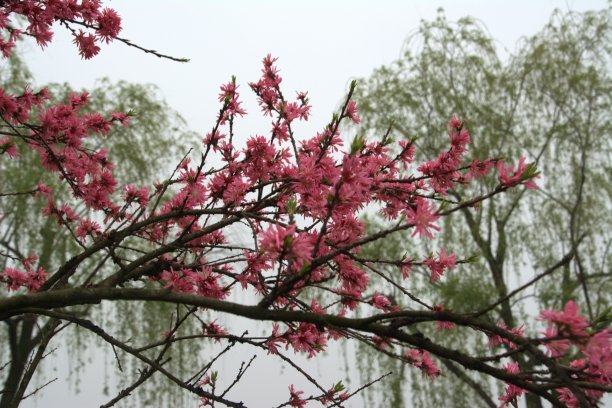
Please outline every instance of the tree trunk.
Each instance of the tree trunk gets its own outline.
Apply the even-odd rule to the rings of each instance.
[[[5,321],[8,327],[11,360],[10,362],[8,374],[5,380],[3,390],[0,401],[0,408],[9,408],[13,399],[18,391],[30,355],[35,345],[31,338],[32,333],[34,326],[34,319],[20,320],[9,319]],[[19,328],[21,332],[19,335]]]

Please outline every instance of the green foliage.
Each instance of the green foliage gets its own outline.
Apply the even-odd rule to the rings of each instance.
[[[91,136],[87,142],[97,150],[103,145],[115,166],[114,175],[120,182],[148,186],[151,192],[154,181],[170,174],[173,168],[188,151],[189,145],[199,142],[193,132],[189,131],[184,120],[170,108],[153,85],[132,84],[124,81],[113,82],[105,78],[97,81],[93,90],[89,90],[90,103],[84,111],[108,113],[117,111],[134,113],[129,127],[115,126],[106,139]],[[28,194],[24,195],[0,197],[0,210],[5,226],[0,237],[0,252],[10,247],[18,250],[24,257],[34,253],[39,255],[40,265],[50,271],[65,263],[68,256],[79,252],[79,246],[66,228],[59,227],[54,220],[42,215],[42,209],[47,204],[43,197],[34,198]],[[135,338],[152,341],[159,341],[172,322],[159,320],[158,316],[176,316],[176,311],[166,304],[150,303],[144,304],[116,304],[99,311],[101,319],[122,339]],[[32,191],[42,179],[52,190],[59,203],[76,204],[70,193],[55,176],[41,169],[38,155],[18,140],[19,158],[0,161],[3,176],[1,193]],[[61,337],[74,360],[70,362],[77,374],[71,379],[78,388],[78,369],[83,368],[92,344],[99,344],[99,339],[76,328],[66,329]],[[4,89],[20,94],[24,85],[32,82],[28,69],[23,61],[14,54],[0,68],[0,81]],[[155,404],[163,399],[168,405],[181,404],[176,387],[164,387],[161,377],[155,376],[139,390],[142,403]],[[47,84],[54,102],[66,100],[69,93],[78,92],[66,84]],[[186,348],[189,342],[183,342],[175,348],[170,367],[187,367]],[[92,271],[101,264],[102,256],[87,261]],[[131,359],[124,359],[124,369],[132,372],[141,367],[130,365]],[[88,216],[85,207],[77,206],[75,210],[80,217]],[[88,276],[74,277],[83,283]],[[108,360],[109,366],[116,367],[115,360]],[[0,332],[0,341],[4,341],[5,332]],[[3,362],[9,360],[10,356],[2,355]],[[117,199],[122,191],[119,185]],[[9,352],[8,348],[3,348],[3,353]],[[113,267],[108,262],[105,267]]]
[[[457,312],[468,312],[482,309],[487,305],[496,300],[494,297],[495,289],[492,283],[483,279],[487,272],[482,266],[462,266],[447,275],[443,284],[439,285],[437,293],[447,309]]]
[[[17,53],[13,52],[9,57],[0,67],[0,81],[6,91],[18,93],[18,92],[22,91],[24,86],[32,82],[32,75],[27,66]]]
[[[406,285],[414,295],[433,304],[443,303],[447,309],[459,312],[475,311],[504,297],[510,289],[544,271],[574,248],[577,254],[567,267],[559,269],[530,289],[506,302],[486,316],[493,322],[501,320],[518,327],[522,322],[522,308],[557,308],[570,299],[577,299],[586,314],[595,317],[609,306],[612,281],[609,272],[612,223],[610,170],[612,111],[612,12],[608,9],[586,13],[554,13],[549,23],[537,35],[522,40],[515,53],[505,58],[500,57],[495,41],[480,23],[468,17],[451,24],[441,12],[436,20],[422,23],[418,31],[407,39],[401,58],[389,65],[379,68],[355,90],[362,121],[360,131],[366,129],[369,137],[383,138],[392,123],[391,137],[409,139],[418,134],[416,163],[436,155],[448,142],[446,123],[452,115],[464,119],[473,139],[470,149],[472,158],[511,158],[515,163],[521,155],[537,165],[539,190],[530,193],[519,188],[473,209],[467,209],[445,219],[444,232],[435,242],[418,243],[407,234],[364,248],[365,252],[400,260],[407,255],[420,260],[437,245],[462,255],[478,254],[476,262],[461,266],[446,275],[440,284],[432,284],[422,271],[415,269]],[[444,406],[467,407],[484,405],[474,392],[459,392],[464,382],[450,373],[435,383],[424,381],[409,369],[413,389],[399,394],[410,394],[415,406]],[[486,339],[469,337],[459,331],[441,333],[432,327],[418,327],[422,332],[438,340],[468,344],[473,354],[487,354]],[[495,187],[497,178],[489,177],[474,184],[469,193],[459,189],[450,192],[449,199],[461,201],[463,196],[483,193]],[[462,371],[484,387],[494,402],[498,399],[487,383],[472,373]],[[358,360],[371,364],[371,353],[364,347],[358,349]],[[389,267],[384,273],[401,283],[399,267]],[[397,361],[377,362],[382,372],[397,366]],[[529,177],[537,176],[535,167],[529,170]],[[391,388],[407,386],[397,380]],[[392,406],[405,406],[400,400]],[[526,295],[529,300],[516,302]]]

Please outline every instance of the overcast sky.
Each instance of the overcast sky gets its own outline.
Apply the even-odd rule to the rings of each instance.
[[[106,2],[123,16],[123,36],[143,46],[176,56],[189,58],[191,62],[184,64],[159,59],[118,43],[103,47],[101,54],[92,60],[82,61],[65,30],[57,30],[56,39],[44,53],[33,45],[25,55],[40,84],[52,81],[69,81],[76,87],[90,87],[101,77],[156,84],[170,104],[187,120],[192,129],[201,133],[210,128],[219,107],[216,100],[219,85],[228,81],[233,74],[238,77],[246,107],[251,115],[239,124],[238,130],[248,134],[265,131],[270,126],[255,128],[259,111],[246,83],[258,79],[261,59],[269,53],[279,58],[278,64],[284,77],[284,93],[291,94],[297,90],[309,91],[313,114],[310,123],[296,130],[306,135],[320,129],[330,117],[332,111],[343,97],[351,79],[368,76],[375,68],[391,62],[399,56],[402,45],[407,35],[417,29],[420,21],[434,19],[440,7],[444,8],[447,19],[454,21],[468,14],[482,21],[502,48],[513,50],[516,42],[522,36],[534,34],[547,22],[553,9],[572,10],[598,9],[605,7],[606,1],[547,0],[481,1],[367,1],[359,0],[341,1],[321,0],[295,1],[190,1],[132,0]]]
[[[374,69],[396,59],[407,35],[417,29],[420,21],[434,19],[441,6],[451,22],[469,14],[481,21],[501,47],[512,51],[519,37],[535,34],[547,21],[555,8],[578,11],[605,8],[607,1],[548,0],[478,1],[383,1],[322,1],[318,0],[290,1],[188,1],[133,0],[104,2],[118,11],[123,18],[123,36],[142,46],[192,60],[184,64],[159,59],[119,43],[103,47],[101,55],[89,61],[82,61],[67,34],[58,29],[55,40],[44,53],[34,45],[27,46],[24,56],[35,76],[37,84],[68,81],[75,87],[92,87],[96,79],[105,76],[112,79],[155,84],[171,106],[185,118],[192,129],[203,135],[212,125],[218,108],[217,102],[218,86],[236,75],[248,111],[253,119],[247,118],[237,127],[245,136],[265,132],[269,126],[257,127],[259,111],[246,83],[258,79],[261,59],[268,53],[278,57],[286,94],[308,90],[313,109],[310,123],[295,130],[305,137],[322,128],[343,96],[351,79],[368,76]],[[62,408],[96,406],[106,400],[96,391],[101,388],[99,380],[86,377],[97,373],[94,369],[82,378],[87,395],[73,396],[62,377],[68,368],[59,364],[58,380],[45,390],[47,397],[37,406],[56,406],[61,401]],[[255,406],[269,406],[264,393],[256,387],[243,390],[245,401],[258,401]],[[263,365],[264,358],[259,358],[258,373],[275,372],[276,368]],[[285,394],[287,384],[279,384],[278,397]],[[330,374],[328,370],[317,368],[313,372]],[[334,368],[332,374],[342,375],[342,369]],[[336,366],[337,354],[328,364]]]

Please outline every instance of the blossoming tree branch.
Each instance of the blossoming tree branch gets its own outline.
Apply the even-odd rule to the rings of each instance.
[[[192,373],[173,372],[164,365],[174,345],[181,341],[226,342],[229,350],[237,343],[248,345],[293,366],[317,392],[306,394],[297,383],[278,387],[278,406],[349,406],[357,390],[347,390],[342,383],[322,384],[291,359],[291,352],[315,358],[332,342],[360,341],[423,372],[423,381],[444,381],[437,359],[445,359],[505,383],[500,406],[515,405],[524,393],[533,393],[556,407],[594,407],[612,385],[611,330],[583,317],[579,305],[571,301],[561,310],[542,310],[536,320],[542,331],[526,333],[524,328],[495,324],[486,316],[500,304],[468,313],[454,313],[403,287],[416,270],[429,274],[431,283],[444,284],[444,276],[461,263],[470,263],[446,248],[411,259],[372,259],[361,256],[360,247],[407,229],[417,239],[431,240],[440,229],[441,218],[466,207],[478,211],[478,204],[510,189],[535,188],[536,165],[503,159],[469,158],[470,133],[462,120],[452,117],[448,125],[448,143],[435,158],[423,163],[414,163],[415,140],[394,142],[390,132],[372,141],[358,135],[346,146],[339,132],[344,121],[360,122],[353,82],[343,103],[322,132],[307,138],[297,136],[297,122],[308,120],[311,108],[305,92],[291,98],[281,90],[282,80],[274,57],[264,57],[260,80],[249,84],[271,126],[263,134],[250,136],[244,146],[235,143],[234,123],[245,115],[235,77],[219,89],[219,112],[197,155],[182,160],[166,180],[153,186],[125,184],[114,178],[112,154],[90,142],[92,135],[112,137],[114,126],[129,126],[130,112],[86,112],[88,93],[73,94],[61,103],[51,103],[48,90],[26,88],[18,95],[0,89],[0,160],[18,160],[21,149],[33,149],[45,170],[54,174],[71,193],[72,199],[60,203],[53,189],[41,182],[27,191],[0,191],[0,198],[21,193],[46,203],[44,213],[30,215],[52,218],[68,232],[81,249],[55,270],[44,270],[35,253],[25,254],[5,247],[1,253],[5,265],[0,277],[6,291],[0,299],[0,319],[13,326],[25,318],[36,320],[39,331],[31,354],[19,359],[18,380],[7,383],[2,393],[1,407],[16,407],[33,388],[31,381],[51,340],[67,323],[91,332],[119,351],[148,366],[104,406],[113,406],[153,376],[163,376],[198,398],[201,405],[249,406],[248,398],[231,392],[251,363],[236,374],[210,371],[214,362],[199,362]],[[0,52],[8,59],[19,36],[32,36],[43,48],[53,39],[52,25],[69,30],[82,58],[93,58],[104,44],[116,40],[163,58],[173,58],[122,40],[120,16],[96,0],[0,1]],[[119,338],[83,313],[83,305],[93,309],[103,302],[164,302],[178,305],[171,327],[153,344],[137,344]],[[457,344],[452,348],[435,342],[418,332],[419,325],[437,325],[439,330],[474,330],[489,338],[490,354],[474,355]],[[206,318],[211,312],[269,322],[266,332],[256,337]],[[448,191],[462,188],[477,177],[498,177],[498,186],[490,192],[459,202],[451,200]],[[379,210],[389,222],[385,228],[368,232],[361,216]],[[176,335],[185,322],[199,318],[201,330],[188,336]],[[235,292],[249,292],[254,303],[237,303],[229,300]],[[236,377],[224,391],[218,385],[218,376]],[[249,239],[231,239],[234,229],[248,230]],[[382,277],[387,286],[372,287],[369,283],[373,274]],[[545,274],[552,273],[572,259],[572,252]],[[401,302],[385,294],[393,289],[404,295]],[[536,282],[538,277],[507,296],[513,297]],[[395,273],[380,272],[379,265],[394,265]],[[528,359],[536,370],[522,371],[522,364]],[[84,213],[76,210],[77,205],[89,209]],[[375,378],[369,386],[381,386]]]

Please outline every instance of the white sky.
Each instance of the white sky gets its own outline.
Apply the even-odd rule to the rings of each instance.
[[[296,90],[309,91],[313,114],[310,124],[297,129],[307,135],[322,128],[345,93],[350,79],[368,76],[374,68],[390,63],[400,55],[400,49],[408,33],[416,29],[422,19],[435,19],[438,7],[444,8],[448,19],[453,21],[468,14],[482,21],[501,45],[511,50],[521,36],[534,34],[545,24],[554,8],[579,10],[604,8],[606,1],[547,0],[481,1],[439,1],[381,0],[376,2],[360,0],[344,1],[321,0],[295,1],[250,0],[236,1],[188,1],[133,0],[105,2],[118,11],[123,18],[123,36],[145,47],[176,56],[190,58],[191,62],[184,64],[159,59],[118,43],[103,48],[101,54],[89,61],[82,61],[65,30],[58,30],[55,42],[43,53],[34,45],[26,55],[40,85],[52,81],[68,81],[76,87],[92,87],[96,78],[104,77],[156,84],[171,105],[186,119],[193,130],[203,133],[211,127],[219,106],[216,99],[219,85],[228,81],[233,73],[237,76],[249,115],[237,127],[248,136],[252,133],[266,131],[270,126],[257,127],[258,110],[247,84],[259,78],[260,60],[269,53],[279,58],[278,64],[284,77],[285,94],[293,95]]]
[[[418,28],[419,21],[435,19],[437,8],[443,7],[449,20],[454,21],[463,16],[470,15],[482,21],[502,47],[512,50],[519,37],[536,33],[548,20],[553,9],[572,10],[600,9],[606,7],[606,1],[549,0],[479,1],[405,1],[379,0],[325,1],[317,0],[299,1],[241,1],[134,0],[104,2],[118,11],[123,18],[123,36],[142,46],[180,57],[190,58],[191,62],[184,64],[161,60],[119,43],[104,47],[100,55],[89,61],[82,61],[68,36],[58,29],[54,43],[43,53],[34,45],[29,46],[24,56],[35,76],[37,84],[68,81],[75,87],[92,87],[96,79],[105,76],[113,79],[156,84],[170,105],[184,117],[192,129],[203,134],[211,127],[219,107],[217,103],[218,86],[236,74],[249,115],[236,130],[247,136],[268,130],[268,120],[258,122],[259,112],[247,83],[259,77],[260,61],[268,52],[279,58],[278,64],[284,77],[284,94],[293,95],[295,90],[308,91],[313,108],[310,123],[296,130],[306,136],[322,128],[343,96],[351,79],[368,76],[374,68],[390,63],[400,55],[400,49],[407,34]],[[100,378],[82,379],[86,395],[74,396],[61,377],[67,367],[58,363],[60,379],[42,392],[47,395],[37,406],[56,406],[61,401],[61,407],[98,406],[107,399],[98,394]],[[270,404],[256,384],[244,390],[243,400],[262,407]],[[279,384],[274,402],[285,396],[288,383]],[[255,366],[263,377],[279,370],[273,367],[265,369]],[[327,364],[334,367],[331,371],[342,376],[342,371],[331,359]],[[324,371],[320,367],[312,369],[313,373]],[[263,355],[255,363],[263,364]],[[98,374],[102,370],[98,357]],[[84,375],[95,375],[95,369]]]

